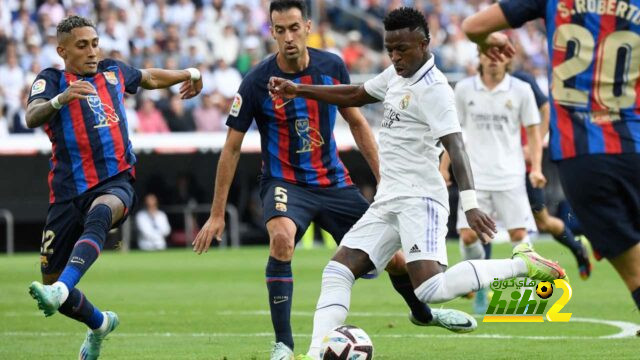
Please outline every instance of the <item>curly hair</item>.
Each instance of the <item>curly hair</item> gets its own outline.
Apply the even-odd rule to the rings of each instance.
[[[388,31],[398,30],[408,28],[412,31],[416,30],[418,28],[422,28],[427,39],[430,40],[430,35],[427,22],[423,14],[419,11],[413,8],[405,7],[401,7],[390,12],[383,20],[385,30]]]
[[[57,26],[57,32],[58,36],[64,33],[69,34],[72,29],[82,27],[91,27],[95,29],[95,26],[92,21],[86,18],[76,15],[72,15],[62,20]]]

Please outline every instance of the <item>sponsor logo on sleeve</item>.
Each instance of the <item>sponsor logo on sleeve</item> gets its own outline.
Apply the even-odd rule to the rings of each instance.
[[[237,93],[234,98],[234,100],[231,107],[230,114],[232,116],[236,117],[238,116],[241,109],[243,100],[241,94]]]

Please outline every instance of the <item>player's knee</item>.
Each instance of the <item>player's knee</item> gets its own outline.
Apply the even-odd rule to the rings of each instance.
[[[387,265],[385,269],[390,275],[402,275],[407,273],[406,262],[404,257],[401,252],[397,252],[392,258]]]
[[[124,216],[125,206],[123,202],[115,195],[108,194],[100,196],[93,201],[91,208],[92,209],[99,205],[106,205],[111,210],[112,224],[117,222]]]
[[[56,282],[58,279],[60,275],[60,272],[56,272],[58,273],[46,274],[42,273],[42,280],[44,285],[50,285]]]
[[[474,230],[468,229],[461,229],[460,232],[460,237],[464,245],[470,245],[474,243],[478,240],[478,238]]]
[[[541,232],[548,232],[549,230],[548,217],[543,215],[542,213],[534,213],[534,217],[537,229]]]
[[[291,260],[294,250],[294,235],[289,234],[284,231],[279,231],[275,230],[271,235],[271,255],[277,259],[282,261],[286,261]]]
[[[443,273],[439,273],[424,281],[422,284],[415,288],[414,292],[416,296],[421,302],[431,304],[439,303],[444,302],[450,299],[450,298],[446,296],[445,286],[444,282],[445,278]]]

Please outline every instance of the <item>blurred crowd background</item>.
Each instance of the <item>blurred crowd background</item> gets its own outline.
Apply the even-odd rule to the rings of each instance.
[[[117,58],[137,68],[160,67],[171,69],[198,66],[204,75],[204,87],[202,95],[188,101],[179,101],[178,86],[169,90],[143,91],[127,99],[127,116],[131,132],[146,133],[226,131],[225,122],[230,103],[244,75],[268,54],[277,50],[269,32],[269,0],[0,0],[0,135],[35,132],[25,127],[25,107],[29,89],[36,75],[47,67],[63,68],[63,63],[56,51],[56,26],[66,15],[77,14],[92,19],[96,24],[104,57]],[[413,6],[423,10],[428,19],[431,35],[431,48],[440,69],[446,73],[452,83],[476,72],[477,49],[460,30],[461,20],[492,2],[487,0],[320,0],[308,2],[313,23],[307,45],[333,52],[343,57],[354,82],[363,82],[391,64],[383,48],[383,17],[391,10],[400,6]],[[543,23],[530,23],[524,27],[511,33],[519,51],[512,67],[525,69],[535,76],[543,89],[547,88],[545,69],[547,58]],[[379,120],[369,115],[371,125],[376,126]]]

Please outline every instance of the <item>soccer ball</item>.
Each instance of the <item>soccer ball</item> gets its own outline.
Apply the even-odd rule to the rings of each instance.
[[[546,299],[550,297],[552,295],[553,291],[553,286],[550,282],[546,281],[545,281],[538,283],[536,289],[536,294],[542,299]]]
[[[321,347],[320,358],[324,360],[369,360],[373,359],[373,345],[369,337],[364,330],[354,326],[348,325],[342,325],[330,331],[324,338]]]

